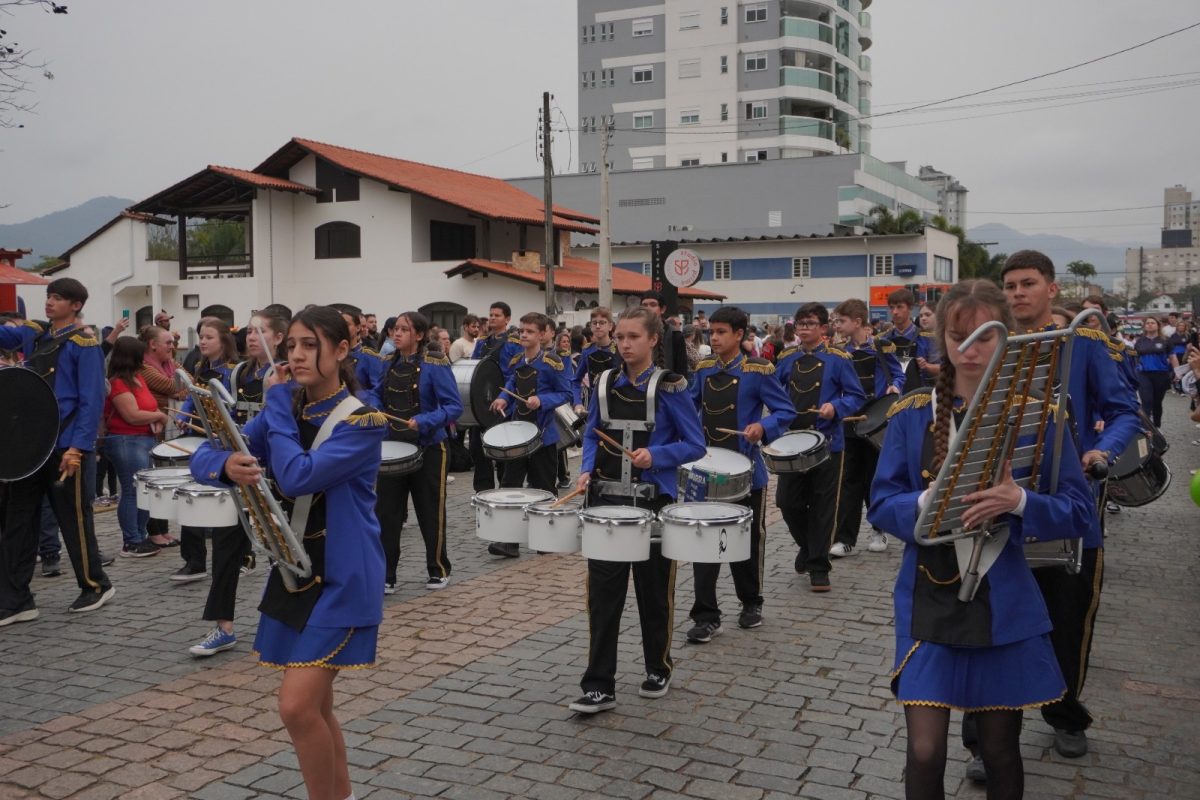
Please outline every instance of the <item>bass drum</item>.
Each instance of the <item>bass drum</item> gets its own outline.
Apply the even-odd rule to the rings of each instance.
[[[500,390],[504,385],[504,377],[498,362],[493,358],[479,360],[475,359],[462,359],[451,365],[459,393],[463,411],[456,423],[461,427],[481,427],[485,429],[504,421],[505,417],[490,410],[491,403],[501,394]]]
[[[2,367],[0,371],[0,440],[3,444],[4,458],[0,459],[0,481],[16,481],[32,475],[44,465],[55,449],[59,432],[59,407],[53,390],[36,372],[20,367]]]

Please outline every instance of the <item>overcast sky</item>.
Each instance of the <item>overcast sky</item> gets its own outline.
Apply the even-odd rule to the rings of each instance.
[[[251,168],[294,135],[502,177],[535,174],[534,137],[541,91],[552,91],[566,119],[576,124],[576,0],[335,0],[208,0],[188,3],[157,0],[70,0],[66,17],[23,8],[0,22],[23,45],[37,47],[55,78],[35,80],[38,108],[21,129],[0,132],[0,223],[19,222],[105,194],[141,199],[211,163]],[[1095,102],[1101,95],[876,118],[872,152],[881,159],[933,165],[956,176],[969,188],[969,225],[1001,221],[1022,230],[1114,242],[1157,242],[1161,210],[1039,216],[987,213],[1159,206],[1163,187],[1183,182],[1200,196],[1200,84]],[[872,5],[875,114],[972,91],[1084,61],[1200,21],[1197,0],[878,0]],[[1100,63],[961,103],[1021,101],[1031,97],[1137,88],[1200,80],[1199,28]],[[555,161],[565,170],[569,155],[567,136],[558,133]]]

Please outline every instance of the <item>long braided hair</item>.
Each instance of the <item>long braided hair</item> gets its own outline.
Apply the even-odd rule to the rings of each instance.
[[[962,281],[952,286],[939,302],[936,311],[936,332],[935,343],[941,357],[941,368],[935,383],[937,403],[934,413],[934,452],[932,470],[936,475],[946,457],[949,449],[950,422],[953,407],[956,371],[948,356],[947,347],[947,333],[962,320],[971,317],[980,309],[987,311],[993,319],[1003,322],[1010,331],[1015,325],[1004,294],[993,282],[979,279]]]

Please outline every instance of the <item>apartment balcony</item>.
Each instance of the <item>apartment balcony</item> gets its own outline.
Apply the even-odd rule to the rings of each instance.
[[[873,39],[871,14],[865,11],[859,13],[859,41],[861,46],[865,50],[871,47]]]
[[[826,92],[833,92],[834,77],[829,73],[803,67],[796,67],[786,66],[780,68],[780,85],[810,88]]]
[[[859,56],[859,67],[861,72],[865,75],[869,75],[872,70],[872,60],[870,56],[864,54]]]
[[[825,139],[830,141],[834,141],[834,124],[828,120],[804,116],[780,116],[779,121],[779,134],[787,136],[802,136]]]
[[[874,0],[861,0],[861,6],[864,10],[870,7],[873,1]]]
[[[780,37],[794,37],[808,39],[822,42],[826,44],[833,45],[834,35],[832,26],[815,20],[802,17],[783,17],[780,21]]]

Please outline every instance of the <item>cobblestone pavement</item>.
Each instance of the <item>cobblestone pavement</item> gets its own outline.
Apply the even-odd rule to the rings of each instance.
[[[901,798],[905,741],[901,711],[891,699],[887,676],[893,653],[890,592],[900,550],[894,543],[885,554],[859,553],[835,563],[832,593],[815,596],[791,567],[795,547],[775,515],[769,530],[763,628],[738,630],[731,580],[721,578],[727,622],[724,634],[703,647],[684,644],[692,593],[689,568],[680,568],[673,652],[678,667],[670,694],[656,701],[638,698],[640,652],[632,594],[621,646],[617,710],[584,720],[564,707],[576,696],[587,644],[579,557],[524,554],[518,560],[492,560],[475,537],[469,475],[459,474],[449,494],[452,585],[438,592],[425,592],[419,536],[407,530],[400,591],[387,600],[377,668],[340,675],[337,698],[358,798],[436,797],[809,798]],[[118,559],[110,571],[119,592],[111,606],[70,619],[64,610],[75,594],[72,578],[34,579],[42,618],[0,630],[0,798],[199,799],[304,797],[293,754],[274,710],[278,673],[255,666],[250,650],[263,574],[243,580],[239,595],[239,648],[207,660],[190,659],[185,649],[208,631],[199,617],[208,582],[180,585],[166,579],[178,565],[177,550],[150,559]],[[1028,798],[1200,798],[1200,566],[1200,512],[1187,497],[1188,470],[1200,463],[1199,432],[1185,419],[1185,401],[1169,397],[1167,430],[1175,482],[1165,499],[1111,518],[1104,589],[1085,699],[1096,717],[1090,755],[1072,762],[1052,754],[1050,731],[1035,712],[1027,718],[1023,738]],[[964,780],[965,753],[952,741],[946,791],[951,797],[981,799],[984,791]],[[98,514],[102,549],[119,550],[115,513]]]

